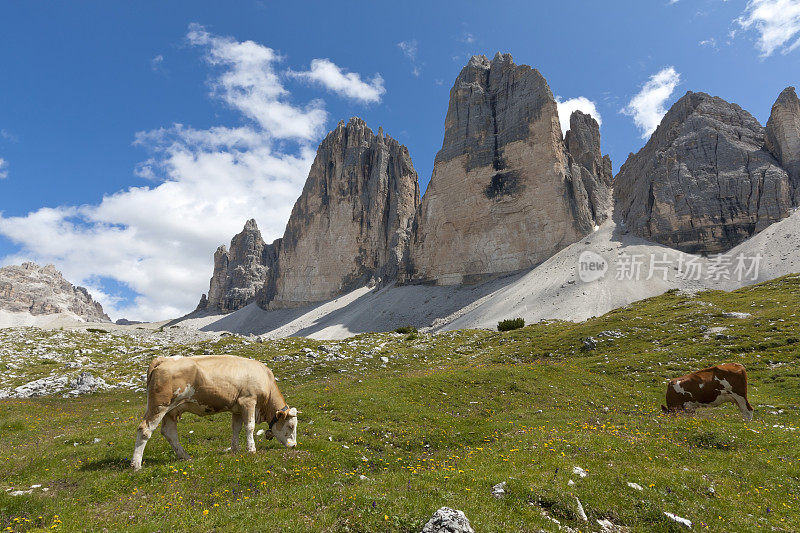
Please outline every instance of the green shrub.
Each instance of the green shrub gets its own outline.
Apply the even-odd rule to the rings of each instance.
[[[516,318],[512,319],[503,320],[499,322],[497,328],[500,332],[513,330],[521,328],[525,326],[525,322],[523,318]]]
[[[404,334],[408,334],[417,333],[417,328],[409,325],[410,326],[405,326],[395,329],[396,334],[397,333]]]
[[[85,331],[92,333],[98,333],[103,334],[108,333],[108,331],[103,329],[95,328],[87,328],[87,330]]]

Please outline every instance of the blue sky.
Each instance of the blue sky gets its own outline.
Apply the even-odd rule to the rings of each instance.
[[[248,2],[4,2],[0,11],[0,266],[27,259],[55,263],[70,280],[88,286],[115,317],[158,319],[188,312],[207,288],[214,249],[238,232],[246,219],[255,216],[268,240],[279,237],[320,140],[339,120],[358,115],[408,146],[424,192],[441,142],[450,86],[470,55],[510,52],[518,63],[539,68],[561,101],[580,98],[600,115],[603,150],[611,155],[615,172],[630,153],[639,149],[662,111],[688,90],[705,91],[739,104],[764,123],[780,90],[800,82],[800,0],[713,0],[576,2],[276,2],[264,0]]]

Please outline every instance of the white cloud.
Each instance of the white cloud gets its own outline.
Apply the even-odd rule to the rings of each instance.
[[[475,38],[473,34],[468,32],[464,32],[460,40],[465,43],[470,44],[476,43],[475,42]]]
[[[162,62],[163,64],[164,59],[163,55],[160,54],[156,56],[151,60],[151,69],[154,71],[158,71],[161,66]]]
[[[385,92],[384,81],[380,74],[376,74],[371,80],[364,82],[358,73],[346,73],[339,67],[328,59],[313,59],[311,63],[310,70],[297,72],[289,70],[288,75],[295,78],[320,84],[326,88],[344,97],[367,103],[373,103],[380,102],[382,96]]]
[[[154,320],[178,316],[193,309],[202,293],[207,291],[214,249],[240,231],[246,219],[255,217],[267,242],[282,234],[293,204],[301,190],[314,157],[316,144],[327,116],[319,100],[304,106],[294,105],[274,68],[281,59],[273,50],[251,41],[240,42],[211,34],[194,24],[188,32],[189,43],[204,50],[206,60],[216,71],[211,80],[212,94],[248,119],[236,128],[222,125],[202,130],[179,124],[137,134],[134,143],[150,151],[150,157],[136,168],[136,174],[154,181],[146,186],[134,187],[105,196],[99,204],[38,209],[23,216],[0,217],[0,233],[22,247],[18,254],[0,259],[0,264],[16,263],[23,259],[56,264],[70,281],[88,287],[114,318]],[[123,302],[101,291],[103,277],[126,285],[138,294],[134,302]]]
[[[220,98],[232,107],[258,123],[264,131],[276,138],[303,140],[312,140],[320,134],[327,116],[321,100],[314,100],[302,109],[283,100],[289,94],[282,84],[273,66],[283,59],[273,50],[252,41],[238,42],[231,38],[213,35],[197,24],[191,24],[187,37],[192,45],[206,47],[206,61],[211,65],[224,68],[223,72],[212,84],[212,94]]]
[[[642,132],[642,138],[647,139],[655,130],[666,112],[665,105],[680,81],[680,74],[671,66],[663,69],[649,78],[639,93],[632,98],[626,107],[621,110],[624,114],[633,117],[634,123]]]
[[[738,24],[745,30],[755,29],[758,34],[756,45],[760,51],[762,57],[768,57],[778,50],[785,54],[800,46],[800,0],[749,0],[744,12],[737,20]]]
[[[583,96],[561,101],[560,97],[556,97],[559,119],[563,135],[566,136],[566,133],[569,129],[569,120],[573,111],[579,110],[586,114],[590,114],[598,123],[598,125],[602,125],[602,118],[596,107],[596,103]]]
[[[397,45],[402,51],[405,56],[410,60],[412,67],[412,74],[418,78],[421,72],[416,62],[417,60],[418,45],[416,39],[411,40],[403,41],[397,44]]]
[[[713,37],[706,39],[698,42],[699,46],[708,47],[712,48],[712,49],[716,50],[718,49],[717,40]]]
[[[2,158],[0,158],[0,179],[6,179],[8,176],[8,166],[6,160]]]

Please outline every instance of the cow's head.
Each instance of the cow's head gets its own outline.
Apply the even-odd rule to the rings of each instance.
[[[298,420],[297,416],[300,412],[295,408],[285,409],[283,410],[278,410],[275,415],[275,422],[271,425],[270,432],[282,445],[289,447],[295,447],[297,442],[296,437],[297,422]]]

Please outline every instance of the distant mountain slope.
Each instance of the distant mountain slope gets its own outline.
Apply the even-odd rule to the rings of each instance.
[[[86,288],[74,286],[52,265],[40,266],[34,263],[27,262],[20,265],[14,265],[0,268],[0,327],[12,325],[30,325],[51,324],[59,318],[90,322],[110,322],[101,305],[93,300]]]

